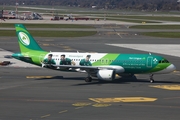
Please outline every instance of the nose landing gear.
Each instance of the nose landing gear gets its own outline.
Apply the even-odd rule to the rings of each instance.
[[[153,74],[150,74],[149,78],[150,76],[150,82],[153,83],[154,81]]]

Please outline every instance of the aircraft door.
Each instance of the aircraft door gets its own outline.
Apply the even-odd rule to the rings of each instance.
[[[148,56],[147,59],[147,65],[146,63],[147,68],[151,68],[152,66],[153,57],[152,56]]]

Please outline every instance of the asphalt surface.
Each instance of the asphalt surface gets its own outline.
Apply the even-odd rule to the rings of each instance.
[[[0,67],[0,120],[40,120],[38,119],[50,120],[68,119],[73,120],[97,120],[101,119],[106,120],[110,119],[115,120],[123,119],[127,120],[132,119],[145,120],[161,120],[159,119],[168,120],[179,120],[180,116],[179,112],[180,110],[180,97],[179,93],[180,87],[180,83],[179,79],[180,73],[179,71],[168,74],[154,76],[155,83],[150,83],[148,80],[148,75],[136,75],[137,79],[131,78],[120,78],[112,82],[97,81],[97,78],[91,83],[85,83],[84,78],[87,74],[62,72],[39,68]],[[105,34],[101,33],[91,37],[73,38],[35,38],[44,50],[53,51],[76,52],[77,50],[80,52],[92,52],[125,53],[148,53],[146,52],[125,48],[109,46],[105,43],[117,44],[123,43],[126,44],[163,44],[179,44],[178,39],[170,39],[145,37],[132,34],[127,35]],[[18,52],[19,49],[16,37],[0,37],[0,48],[13,52]],[[177,69],[180,70],[180,66],[179,64],[180,58],[162,54],[165,57],[171,62],[176,65]]]
[[[179,114],[180,107],[179,100],[180,98],[178,89],[179,91],[180,89],[179,73],[175,73],[164,75],[159,75],[155,76],[156,82],[152,84],[147,80],[148,76],[146,75],[137,75],[138,80],[121,78],[116,81],[110,82],[102,82],[94,81],[91,83],[85,83],[83,79],[86,75],[78,73],[70,73],[47,70],[48,69],[22,68],[14,68],[6,67],[0,69],[0,116],[0,120],[37,120],[41,119],[50,120],[68,119],[77,120],[85,120],[83,119],[92,120],[90,119],[98,120],[100,119],[107,120],[111,119],[116,120],[122,119],[157,120],[162,119],[167,120],[171,119],[175,120],[179,120],[180,115]],[[164,87],[162,85],[164,85],[168,88],[176,88],[176,90],[161,89]],[[102,98],[101,102],[96,102],[91,99]],[[161,86],[161,88],[155,88],[155,86]],[[111,100],[107,102],[107,98]],[[146,99],[151,101],[145,101]],[[174,87],[171,85],[175,85]]]
[[[91,31],[106,32],[137,32],[135,33],[144,32],[180,32],[180,30],[178,29],[131,29],[127,28],[128,26],[127,27],[123,26],[123,30],[122,28],[113,28],[109,27],[99,28],[28,28],[28,30],[32,30],[47,31]],[[0,28],[0,30],[15,30],[15,28]]]

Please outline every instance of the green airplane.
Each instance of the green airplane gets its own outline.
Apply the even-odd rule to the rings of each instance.
[[[11,56],[19,60],[29,63],[37,65],[43,67],[55,70],[63,71],[80,72],[86,72],[88,75],[85,79],[86,82],[90,82],[92,81],[92,77],[96,77],[100,80],[102,80],[111,81],[115,79],[117,73],[120,76],[134,76],[134,74],[150,74],[150,82],[154,82],[153,75],[156,74],[162,74],[169,73],[175,70],[176,69],[174,65],[172,64],[166,59],[162,57],[157,55],[147,54],[137,54],[105,53],[84,53],[74,52],[76,53],[70,52],[48,52],[43,50],[37,43],[31,35],[24,26],[25,25],[19,24],[15,24],[16,32],[20,49],[20,53],[15,53]]]

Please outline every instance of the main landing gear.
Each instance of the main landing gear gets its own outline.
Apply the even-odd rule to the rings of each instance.
[[[92,78],[90,76],[85,78],[85,82],[91,82],[92,80]]]
[[[154,82],[153,75],[154,74],[150,74],[149,78],[150,76],[150,82],[153,83]]]
[[[85,79],[85,82],[91,82],[92,80],[92,78],[88,72],[87,71],[88,75]]]

